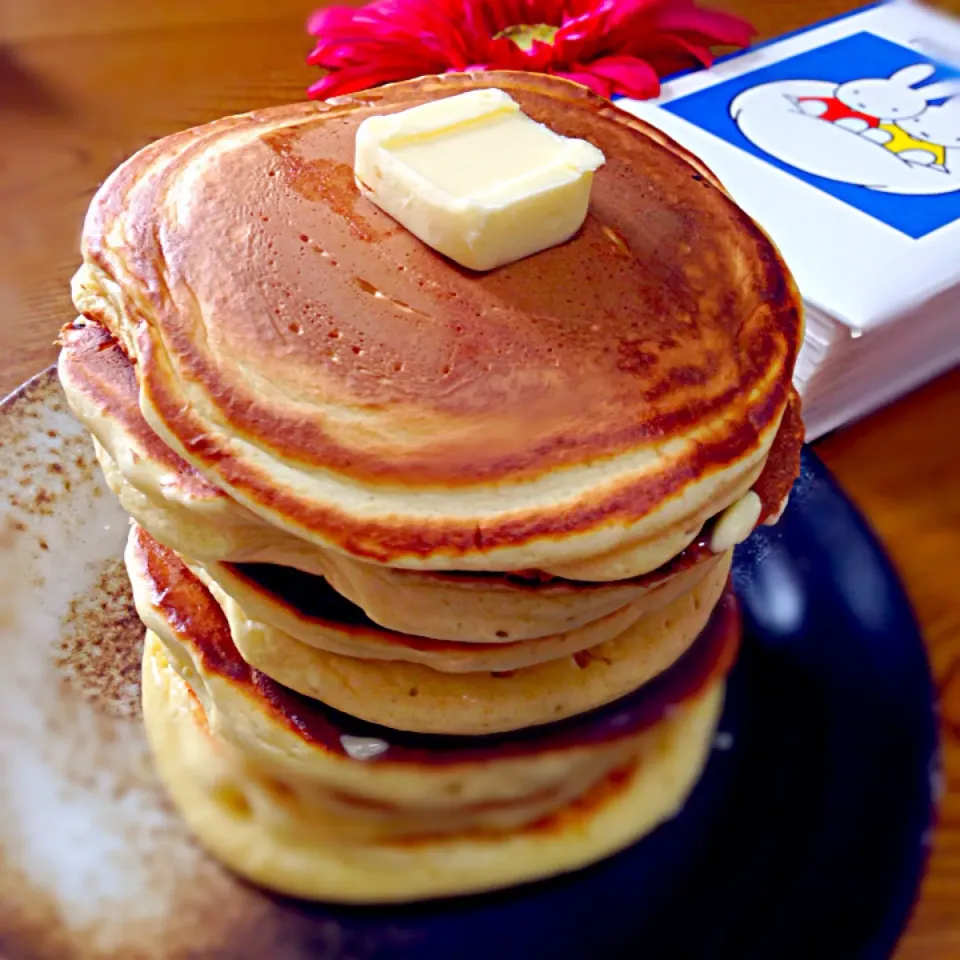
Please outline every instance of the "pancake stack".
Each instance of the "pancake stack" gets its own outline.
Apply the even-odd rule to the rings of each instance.
[[[125,558],[145,628],[143,714],[160,775],[190,826],[215,855],[255,882],[298,896],[344,902],[399,901],[485,890],[573,869],[630,844],[680,809],[709,752],[741,631],[729,577],[733,543],[780,514],[797,471],[802,429],[791,377],[802,328],[798,294],[774,247],[701,164],[657,131],[572,83],[524,73],[429,77],[335,100],[234,116],[163,140],[136,154],[103,185],[88,214],[74,296],[80,317],[62,332],[60,375],[71,406],[91,432],[105,477],[134,521]],[[481,87],[505,89],[532,118],[604,152],[584,228],[562,245],[483,275],[461,269],[424,245],[359,194],[352,170],[354,136],[362,120]]]

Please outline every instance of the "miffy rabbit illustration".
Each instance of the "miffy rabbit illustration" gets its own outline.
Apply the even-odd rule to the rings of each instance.
[[[900,69],[887,78],[861,78],[838,85],[832,97],[799,97],[796,102],[803,113],[831,122],[854,133],[859,133],[885,146],[895,135],[881,126],[923,114],[930,102],[960,92],[960,85],[955,81],[942,81],[919,88],[915,86],[936,72],[932,64],[916,64]]]
[[[688,109],[680,97],[677,113],[695,122],[700,110],[705,118],[711,90],[718,90],[715,106],[724,110],[735,128],[727,142],[745,148],[761,159],[770,158],[785,172],[809,180],[816,188],[831,193],[833,183],[854,186],[872,194],[911,197],[957,195],[951,202],[960,205],[960,78],[956,70],[882,38],[862,32],[796,55],[690,95]],[[905,224],[905,232],[915,229],[909,202],[901,209],[890,206],[889,221]],[[860,192],[840,198],[858,207]],[[712,117],[702,125],[712,133],[719,128]],[[933,217],[925,208],[922,217]],[[828,57],[823,52],[836,47]]]
[[[918,88],[917,84],[929,78],[935,71],[934,65],[924,63],[909,66],[897,71],[888,78],[866,78],[847,82],[837,87],[836,97],[844,104],[878,120],[894,121],[915,116],[923,112],[929,102],[947,97],[960,91],[956,81],[943,81]]]

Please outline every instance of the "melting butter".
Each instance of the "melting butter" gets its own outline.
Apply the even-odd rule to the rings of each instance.
[[[525,115],[509,95],[498,89],[483,89],[437,100],[394,114],[368,118],[359,127],[356,139],[355,172],[359,188],[368,198],[429,246],[470,270],[484,271],[513,262],[568,240],[581,227],[586,216],[594,172],[606,161],[602,152],[587,141],[564,137]]]
[[[710,543],[711,550],[716,553],[725,552],[746,539],[752,532],[756,526],[762,511],[762,502],[757,494],[751,490],[720,513],[714,527]]]
[[[348,756],[356,760],[369,760],[381,755],[389,749],[389,744],[379,738],[354,736],[345,734],[340,737],[341,744]]]

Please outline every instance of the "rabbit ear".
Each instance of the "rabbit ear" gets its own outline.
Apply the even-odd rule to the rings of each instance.
[[[949,80],[936,82],[918,89],[918,91],[928,102],[953,97],[960,92],[960,79]]]
[[[910,66],[903,68],[894,73],[889,79],[894,83],[905,86],[912,86],[926,79],[935,72],[935,68],[930,64],[915,64]]]

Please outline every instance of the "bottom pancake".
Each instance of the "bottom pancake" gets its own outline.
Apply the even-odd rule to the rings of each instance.
[[[262,886],[286,894],[310,899],[350,903],[401,902],[481,892],[574,870],[607,856],[638,840],[680,809],[701,771],[710,749],[723,698],[723,681],[716,681],[657,725],[642,759],[614,772],[564,808],[516,831],[488,830],[359,842],[334,830],[318,830],[318,820],[330,815],[322,807],[293,803],[290,792],[243,760],[240,754],[210,731],[203,708],[167,660],[160,642],[148,635],[143,664],[143,710],[147,733],[159,773],[180,813],[205,847],[237,873]]]

